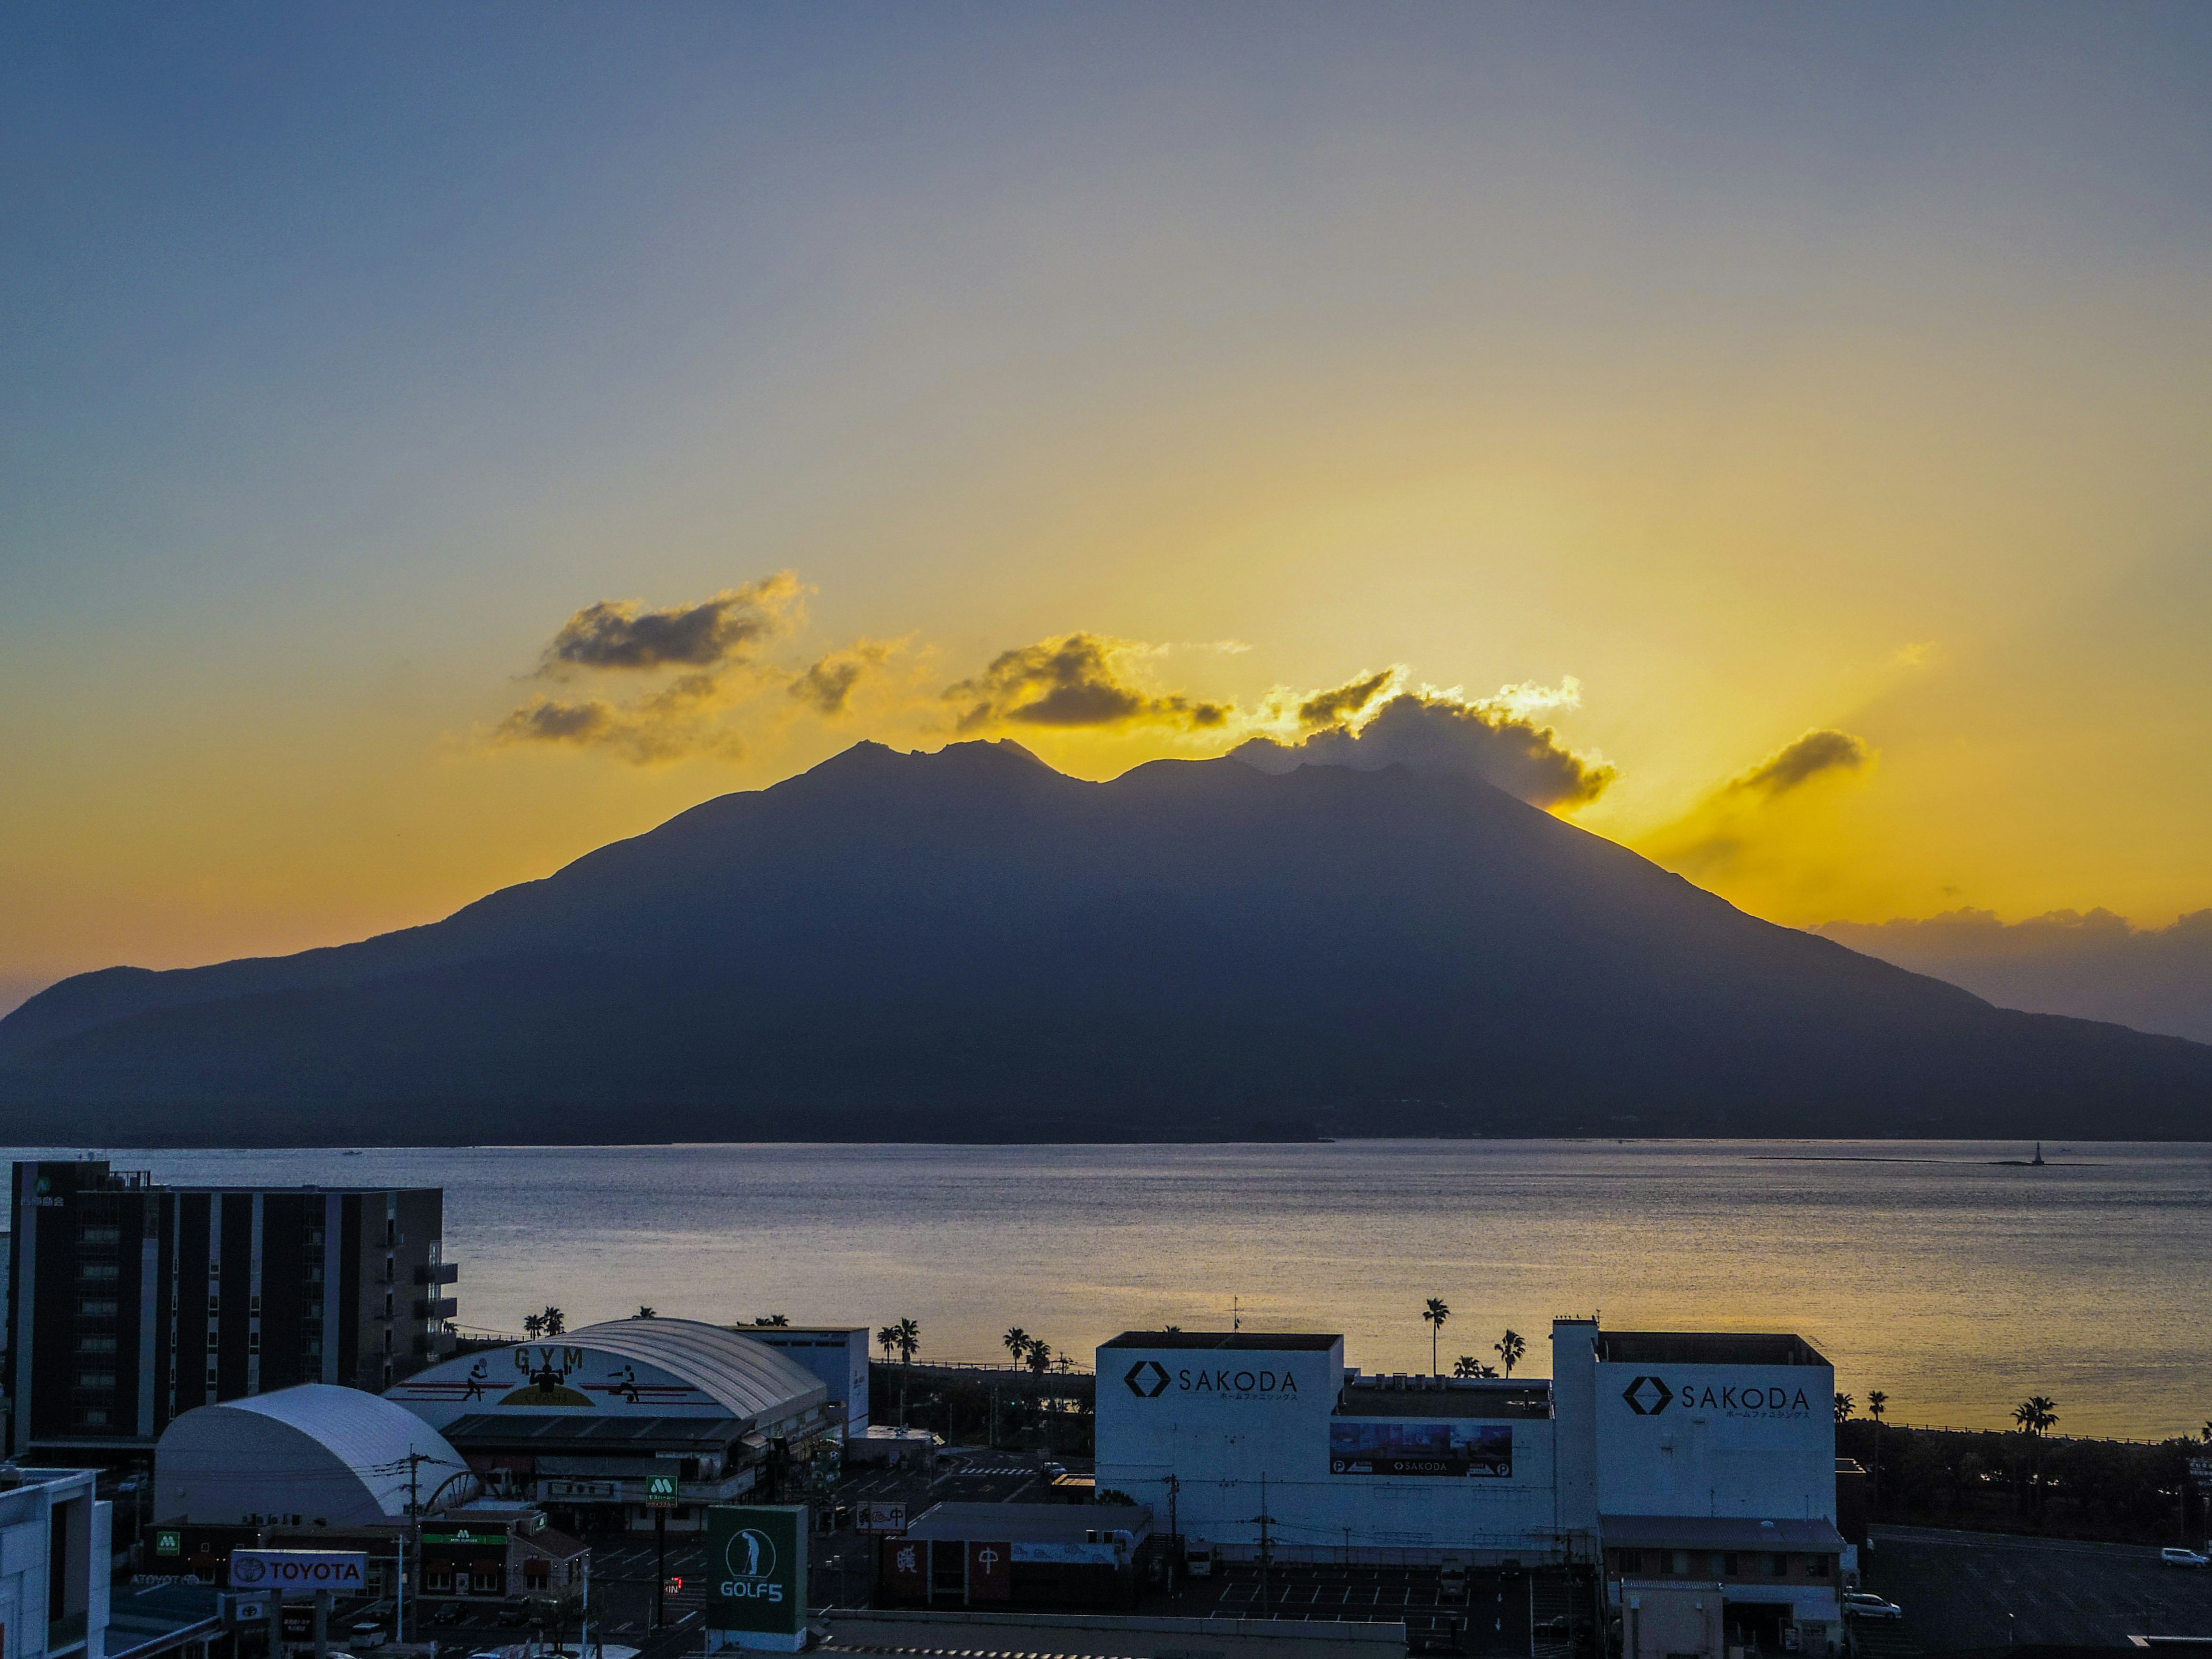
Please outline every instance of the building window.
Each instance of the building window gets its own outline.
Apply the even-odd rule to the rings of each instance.
[[[78,1263],[78,1279],[89,1284],[112,1284],[119,1280],[119,1264],[114,1261],[82,1261]]]
[[[1738,1555],[1730,1552],[1721,1556],[1721,1576],[1732,1578],[1740,1573],[1740,1564]]]
[[[83,1370],[76,1374],[76,1385],[81,1389],[111,1392],[116,1385],[116,1374],[112,1371]]]
[[[81,1334],[76,1340],[76,1351],[82,1354],[115,1354],[118,1351],[118,1339],[112,1335]]]
[[[1675,1576],[1686,1577],[1692,1571],[1690,1553],[1686,1551],[1674,1551],[1669,1570]]]
[[[1644,1569],[1640,1550],[1623,1549],[1617,1552],[1617,1570],[1623,1575],[1641,1573]]]
[[[1823,1577],[1830,1576],[1832,1558],[1825,1554],[1814,1554],[1807,1557],[1807,1570],[1809,1576]]]
[[[1785,1553],[1767,1553],[1765,1559],[1767,1575],[1773,1577],[1783,1577],[1787,1576],[1789,1557]]]
[[[79,1241],[81,1245],[94,1248],[119,1246],[120,1241],[120,1230],[118,1226],[87,1224],[80,1228]]]
[[[118,1302],[112,1300],[79,1299],[77,1305],[78,1316],[82,1319],[97,1320],[113,1320],[118,1315]]]

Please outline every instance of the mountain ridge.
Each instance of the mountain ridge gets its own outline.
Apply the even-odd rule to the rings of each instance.
[[[1630,852],[1474,780],[1309,765],[1274,776],[1228,760],[1154,762],[1103,784],[1067,777],[1010,742],[911,755],[864,743],[769,788],[723,795],[426,925],[325,950],[179,970],[103,969],[52,986],[0,1022],[0,1117],[22,1132],[64,1111],[109,1143],[625,1139],[1177,1139],[1346,1133],[1929,1133],[2202,1135],[2212,1120],[2212,1048],[2087,1022],[1995,1008],[1965,991],[1753,916]]]

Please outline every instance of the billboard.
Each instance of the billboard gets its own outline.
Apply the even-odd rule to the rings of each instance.
[[[1360,1419],[1332,1419],[1329,1428],[1331,1474],[1342,1475],[1453,1478],[1480,1477],[1511,1478],[1513,1440],[1510,1425],[1457,1421],[1395,1421]]]
[[[364,1553],[326,1551],[238,1549],[233,1549],[230,1559],[230,1583],[233,1589],[278,1594],[300,1594],[327,1589],[343,1595],[361,1595],[367,1589],[367,1559]]]
[[[715,1505],[708,1507],[705,1622],[711,1644],[796,1651],[804,1641],[806,1629],[806,1509],[797,1506]]]

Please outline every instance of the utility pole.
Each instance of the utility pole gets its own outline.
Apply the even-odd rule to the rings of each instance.
[[[653,1628],[658,1631],[665,1623],[666,1579],[665,1553],[666,1507],[657,1504],[654,1510],[656,1547],[656,1574]]]
[[[1270,1571],[1272,1556],[1270,1527],[1274,1519],[1269,1512],[1267,1499],[1267,1474],[1263,1472],[1261,1476],[1261,1513],[1252,1518],[1260,1527],[1261,1607],[1262,1618],[1272,1618]]]

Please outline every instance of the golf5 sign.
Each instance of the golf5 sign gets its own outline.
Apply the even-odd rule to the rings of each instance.
[[[715,1505],[708,1510],[706,1624],[711,1645],[796,1650],[805,1635],[806,1610],[805,1510],[799,1507]]]

